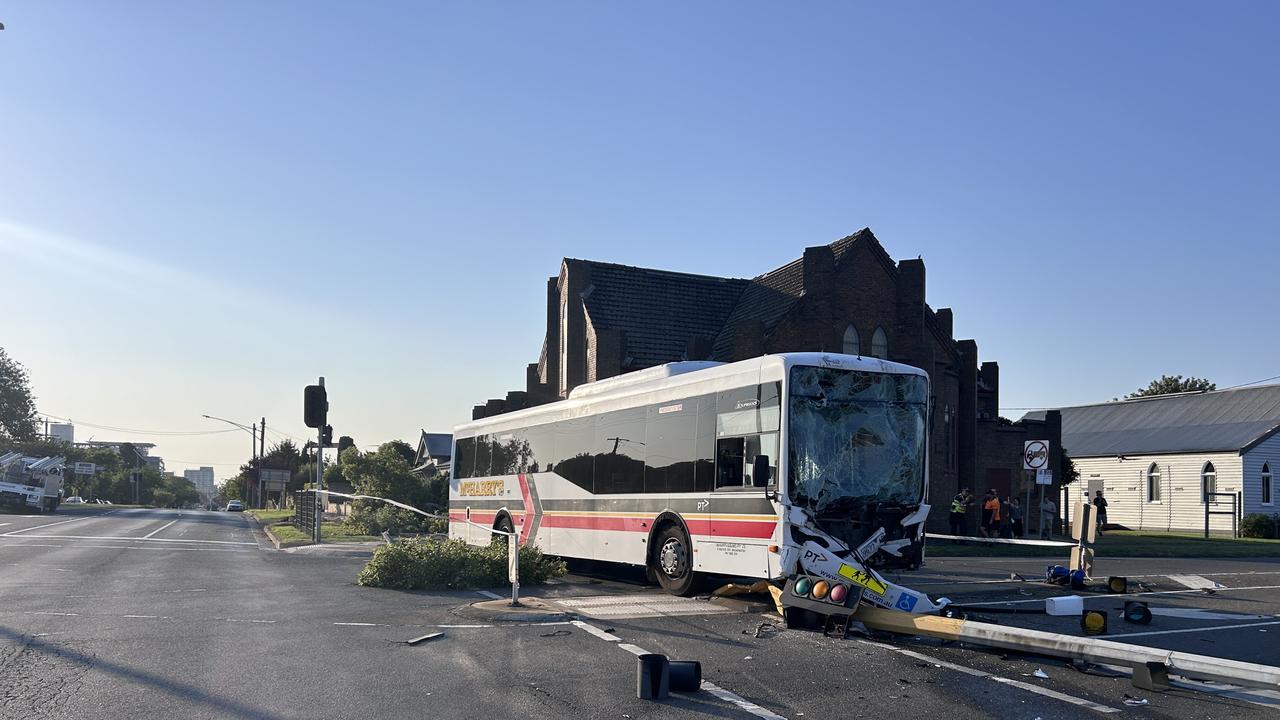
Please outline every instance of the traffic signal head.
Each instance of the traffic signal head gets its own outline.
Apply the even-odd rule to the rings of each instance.
[[[307,385],[304,390],[304,421],[306,426],[310,428],[320,428],[326,424],[328,407],[326,387],[319,385]]]
[[[331,447],[333,444],[332,440],[333,430],[332,426],[325,424],[321,432],[322,447]]]

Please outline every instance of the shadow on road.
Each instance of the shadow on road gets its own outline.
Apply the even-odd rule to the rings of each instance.
[[[210,694],[196,687],[104,660],[88,656],[63,644],[49,643],[0,625],[0,638],[10,640],[22,648],[28,648],[57,660],[74,662],[87,670],[101,670],[128,680],[213,709],[219,716],[270,720],[283,717],[275,715],[263,709],[251,707],[220,696]]]

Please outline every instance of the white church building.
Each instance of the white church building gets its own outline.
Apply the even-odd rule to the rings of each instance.
[[[1234,493],[1240,515],[1280,513],[1273,482],[1280,476],[1280,384],[1217,391],[1182,393],[1060,409],[1062,416],[1062,441],[1079,474],[1079,481],[1064,490],[1065,507],[1101,489],[1108,501],[1108,523],[1136,530],[1203,532],[1207,498],[1212,512],[1231,511],[1231,499],[1206,493]],[[1210,516],[1212,532],[1231,531],[1231,516],[1215,514]],[[1031,418],[1044,413],[1029,413]]]

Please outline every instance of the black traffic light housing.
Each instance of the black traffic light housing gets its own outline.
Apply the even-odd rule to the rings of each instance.
[[[333,442],[333,426],[325,424],[321,432],[322,447],[328,448],[330,447],[334,447]]]
[[[304,390],[304,422],[307,427],[317,429],[325,425],[327,420],[328,403],[326,388],[322,385],[307,385]]]

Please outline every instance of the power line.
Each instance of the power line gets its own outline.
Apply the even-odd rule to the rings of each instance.
[[[235,428],[223,430],[154,430],[127,428],[74,420],[64,417],[42,412],[38,414],[45,416],[45,417],[72,423],[86,427],[103,430],[136,434],[167,436],[190,436],[209,435],[236,432]]]
[[[1271,377],[1260,380],[1245,383],[1224,388],[1221,390],[1226,390],[1235,389],[1252,385],[1254,385],[1280,379],[1280,375]]]

